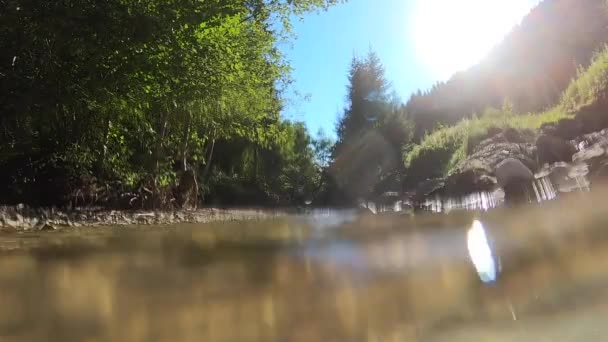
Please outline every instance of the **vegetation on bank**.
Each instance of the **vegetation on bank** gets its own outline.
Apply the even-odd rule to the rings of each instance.
[[[561,99],[560,106],[563,110],[569,113],[577,113],[584,107],[592,105],[608,98],[608,46],[605,46],[604,49],[595,55],[590,66],[586,69],[579,67],[576,78],[572,81],[566,89]]]
[[[289,66],[277,48],[277,42],[291,38],[289,19],[309,11],[326,8],[340,0],[253,1],[111,0],[102,2],[86,0],[41,2],[40,1],[1,1],[0,55],[0,203],[22,202],[40,205],[72,203],[78,205],[96,204],[125,207],[171,207],[202,201],[220,204],[299,204],[319,186],[320,169],[313,153],[313,139],[302,125],[280,118],[285,87],[289,82]]]
[[[597,53],[588,69],[579,68],[578,76],[573,79],[561,97],[559,104],[549,110],[539,113],[531,113],[521,114],[515,113],[511,104],[507,103],[500,109],[489,108],[479,117],[466,118],[452,126],[440,128],[426,135],[420,142],[406,149],[403,156],[404,161],[408,174],[408,182],[415,183],[430,178],[445,176],[470,154],[481,141],[501,131],[510,128],[520,132],[520,137],[527,137],[528,142],[533,142],[542,125],[548,123],[554,123],[560,120],[573,117],[583,108],[593,105],[605,99],[608,94],[608,48],[604,48],[601,52]]]
[[[289,19],[310,11],[327,8],[341,0],[238,0],[216,1],[151,0],[143,2],[131,0],[43,2],[14,0],[0,2],[0,137],[0,202],[40,205],[100,205],[127,208],[164,208],[190,206],[200,203],[216,205],[351,205],[360,199],[381,198],[412,187],[425,179],[445,176],[476,149],[478,143],[510,127],[523,140],[533,142],[541,125],[577,115],[587,108],[608,99],[608,49],[591,58],[597,48],[608,42],[608,16],[605,1],[543,0],[482,63],[402,102],[392,91],[380,59],[371,50],[365,57],[354,57],[349,68],[346,103],[336,126],[336,142],[323,134],[313,137],[302,123],[282,119],[285,92],[291,81],[289,64],[277,48],[278,43],[292,38]]]

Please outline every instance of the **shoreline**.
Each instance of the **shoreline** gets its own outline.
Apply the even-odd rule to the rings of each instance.
[[[62,228],[94,227],[142,225],[168,225],[184,223],[199,223],[240,221],[281,217],[289,214],[294,210],[280,209],[237,209],[204,208],[193,210],[112,210],[100,208],[84,208],[67,210],[55,208],[33,208],[21,205],[13,206],[0,206],[0,232],[56,230]]]

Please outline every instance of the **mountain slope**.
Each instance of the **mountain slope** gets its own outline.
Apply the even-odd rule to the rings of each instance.
[[[594,53],[608,42],[608,7],[605,0],[545,0],[532,10],[512,32],[479,64],[464,72],[456,74],[447,82],[438,84],[426,92],[413,95],[408,102],[407,107],[416,127],[415,140],[421,139],[425,133],[433,130],[440,124],[453,124],[473,113],[481,113],[486,107],[500,107],[507,100],[513,103],[516,112],[526,112],[539,111],[552,106],[559,100],[560,95],[576,75],[579,65],[584,68],[588,66]]]

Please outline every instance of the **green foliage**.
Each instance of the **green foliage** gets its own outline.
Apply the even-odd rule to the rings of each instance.
[[[377,55],[371,51],[364,59],[353,58],[349,74],[348,103],[343,115],[339,120],[336,130],[338,139],[333,150],[333,161],[330,166],[331,175],[340,189],[351,201],[380,194],[386,191],[400,191],[400,179],[403,169],[400,156],[401,146],[408,143],[411,138],[412,126],[404,107],[391,97],[389,84],[384,75],[384,69]]]
[[[454,126],[442,127],[424,137],[420,143],[415,145],[411,150],[405,152],[403,158],[405,166],[408,170],[408,179],[410,183],[414,184],[425,179],[444,176],[466,158],[483,139],[488,138],[495,132],[510,128],[520,131],[538,131],[542,124],[558,121],[571,116],[559,107],[550,110],[542,113],[516,114],[508,111],[489,108],[480,118],[464,119]]]
[[[572,0],[544,0],[539,3],[492,51],[475,66],[454,75],[447,81],[438,83],[426,91],[418,91],[409,99],[407,106],[415,125],[415,141],[419,142],[426,134],[437,130],[438,124],[455,125],[461,120],[490,107],[500,107],[505,99],[512,100],[515,111],[519,113],[541,112],[556,105],[573,78],[577,77],[577,68],[579,64],[585,69],[590,65],[594,52],[608,42],[608,2],[601,0],[580,1]],[[579,106],[590,102],[601,87],[593,88],[601,78],[601,70],[591,71],[588,78],[579,78],[579,84],[572,85],[566,96],[567,111],[576,112]],[[606,62],[605,56],[596,58],[596,69],[604,69],[598,64]]]
[[[417,144],[405,152],[403,158],[405,166],[408,170],[408,180],[412,184],[428,178],[445,176],[471,153],[477,144],[498,130],[511,128],[521,132],[528,131],[536,132],[545,123],[550,123],[574,116],[584,107],[595,104],[606,99],[608,92],[608,48],[606,47],[596,55],[588,69],[579,68],[578,77],[574,79],[563,93],[560,103],[551,109],[542,113],[514,114],[512,104],[505,103],[502,110],[488,108],[480,119],[475,116],[469,119],[464,119],[453,126],[441,127],[426,136]]]
[[[597,53],[593,59],[591,64],[586,70],[579,66],[576,78],[570,84],[564,93],[561,100],[561,104],[564,110],[571,113],[576,113],[582,108],[597,102],[601,99],[605,99],[608,91],[608,46],[605,46],[601,52]]]
[[[311,10],[322,9],[340,1],[334,0],[257,0],[253,1],[113,0],[100,2],[89,0],[40,2],[29,0],[17,1],[10,0],[0,4],[3,22],[0,29],[0,168],[9,188],[16,189],[33,182],[42,190],[59,178],[65,178],[66,189],[57,192],[57,198],[48,199],[49,204],[62,203],[83,176],[93,176],[105,184],[120,184],[121,189],[148,189],[157,197],[177,187],[181,174],[190,168],[196,172],[203,189],[211,189],[209,176],[215,153],[216,141],[235,142],[244,150],[268,151],[279,155],[282,163],[302,166],[306,172],[301,176],[316,179],[308,164],[314,164],[314,157],[302,145],[309,146],[308,135],[280,119],[283,87],[289,82],[289,67],[275,45],[289,34],[289,18]],[[282,167],[282,185],[270,189],[277,197],[294,199],[309,188],[304,179],[296,179],[291,165]],[[2,194],[2,200],[27,200],[36,202],[36,198],[23,198],[23,191]],[[50,178],[35,176],[48,173]],[[231,160],[238,165],[245,160]],[[292,153],[305,153],[297,158]]]

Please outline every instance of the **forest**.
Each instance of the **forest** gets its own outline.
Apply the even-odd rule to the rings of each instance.
[[[0,202],[40,205],[101,205],[115,207],[153,208],[191,206],[200,202],[229,205],[285,205],[304,202],[319,187],[320,173],[314,148],[328,143],[312,139],[302,124],[282,119],[283,91],[290,81],[289,66],[276,47],[278,40],[291,39],[290,20],[307,12],[323,10],[337,0],[238,0],[224,1],[154,0],[150,1],[114,0],[100,2],[92,0],[68,0],[45,2],[30,0],[0,1]]]
[[[277,42],[292,39],[291,20],[308,12],[326,9],[340,0],[228,0],[224,1],[152,0],[143,2],[131,0],[67,0],[47,2],[28,0],[0,0],[0,204],[99,206],[123,208],[175,208],[201,205],[224,206],[346,206],[390,192],[405,193],[430,177],[444,177],[472,152],[475,145],[497,129],[514,128],[533,137],[543,124],[571,117],[587,106],[604,101],[608,87],[608,52],[602,49],[608,41],[608,8],[605,0],[544,0],[479,64],[427,90],[414,93],[405,104],[395,96],[378,56],[373,52],[353,57],[348,76],[347,101],[336,127],[337,141],[323,135],[311,136],[303,123],[290,121],[280,116],[285,104],[285,92],[291,81],[289,64],[277,47]]]

